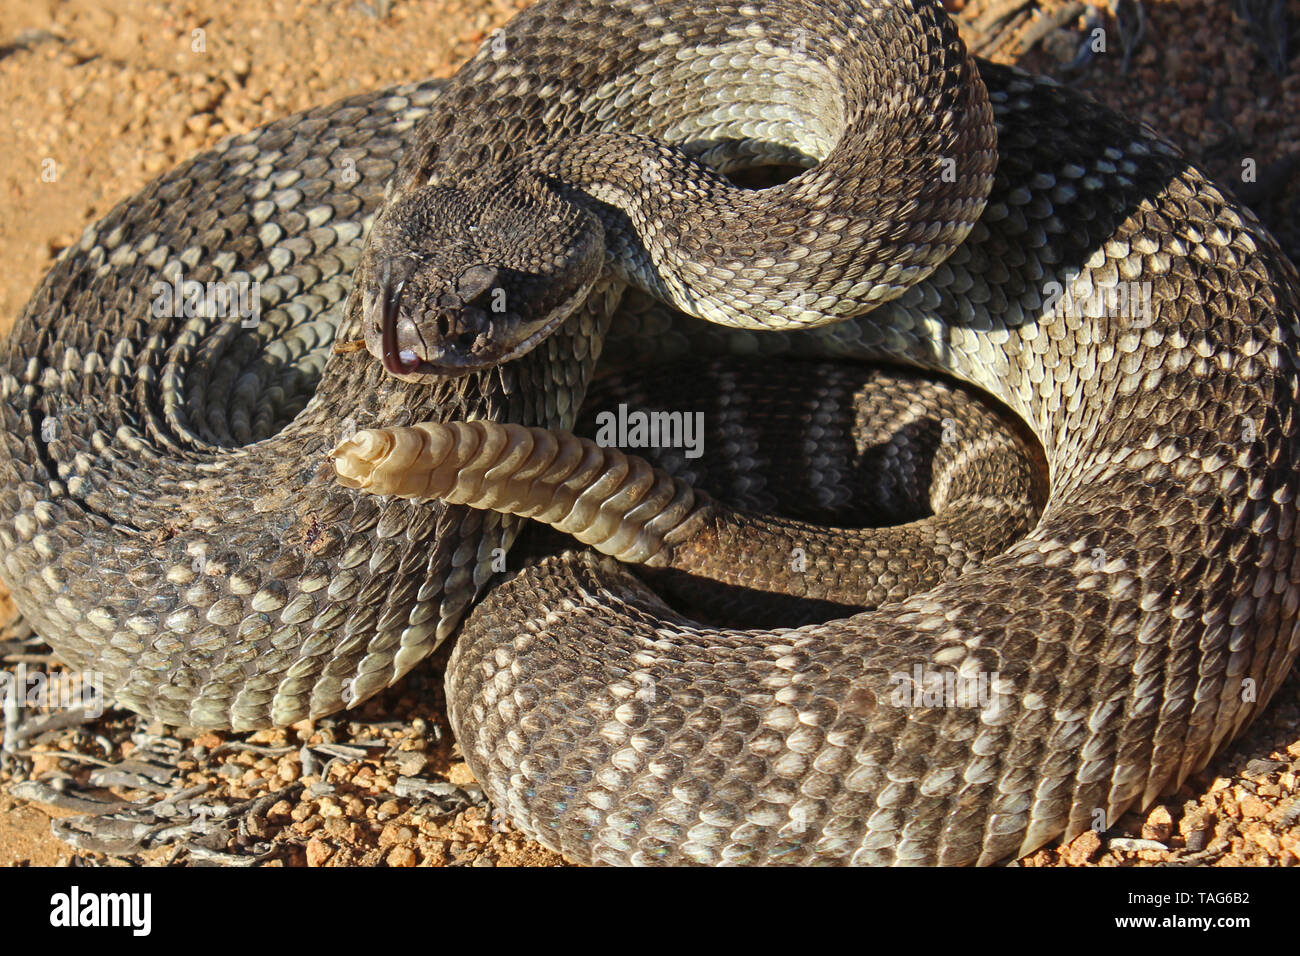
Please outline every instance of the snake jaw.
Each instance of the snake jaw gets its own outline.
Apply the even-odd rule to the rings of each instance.
[[[404,379],[410,381],[426,381],[429,376],[445,379],[460,378],[522,357],[551,335],[587,297],[595,283],[597,275],[592,275],[591,279],[583,283],[539,320],[529,322],[521,317],[508,322],[508,332],[494,336],[491,322],[477,336],[469,349],[463,350],[451,345],[441,347],[436,358],[426,357],[421,361],[417,372],[405,374]]]

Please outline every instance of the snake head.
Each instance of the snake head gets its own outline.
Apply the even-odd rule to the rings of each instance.
[[[396,378],[416,382],[459,376],[520,357],[548,336],[586,297],[604,264],[604,233],[598,217],[560,197],[539,177],[527,175],[494,178],[482,185],[467,187],[424,186],[394,199],[376,219],[358,274],[362,288],[366,347]]]

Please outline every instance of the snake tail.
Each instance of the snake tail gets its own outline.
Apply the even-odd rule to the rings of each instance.
[[[1037,513],[1015,461],[1006,461],[989,482],[975,484],[941,504],[940,512],[896,528],[833,528],[793,519],[732,508],[638,456],[565,431],[482,421],[367,429],[346,438],[331,453],[341,485],[418,502],[438,501],[535,519],[621,562],[671,570],[735,586],[854,607],[872,606],[950,577],[1026,532]],[[936,559],[917,564],[889,590],[851,555],[866,553],[886,556],[910,553],[918,539],[928,544]],[[995,495],[1005,520],[989,523],[973,504]],[[933,547],[940,542],[962,542],[962,561],[952,561],[953,549]]]
[[[416,501],[436,500],[531,518],[551,526],[620,561],[658,567],[666,566],[674,544],[692,536],[714,511],[713,502],[686,483],[649,464],[647,460],[566,432],[484,421],[448,423],[424,422],[412,426],[361,430],[340,443],[332,452],[340,482],[345,486]]]

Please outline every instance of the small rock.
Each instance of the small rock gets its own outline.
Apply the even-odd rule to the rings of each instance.
[[[1266,827],[1262,826],[1253,826],[1246,832],[1246,839],[1260,847],[1268,854],[1273,857],[1278,857],[1281,847],[1278,836]]]
[[[404,752],[399,759],[398,766],[400,773],[404,776],[416,777],[424,770],[428,762],[428,757],[421,752]]]
[[[318,837],[312,837],[306,844],[306,854],[308,866],[323,866],[333,854],[333,848]]]
[[[313,833],[323,825],[324,821],[319,815],[312,815],[299,822],[295,823],[291,826],[292,831],[302,836],[308,836]]]
[[[1095,831],[1090,829],[1081,834],[1063,848],[1063,854],[1067,862],[1072,865],[1081,865],[1090,861],[1102,848],[1101,839]]]
[[[342,844],[346,845],[355,844],[360,836],[360,829],[356,823],[342,818],[331,818],[325,821],[325,832]]]
[[[1166,844],[1173,833],[1173,820],[1168,808],[1163,806],[1157,806],[1151,812],[1143,824],[1141,832],[1142,838]]]
[[[30,775],[33,778],[39,778],[47,774],[56,772],[60,766],[60,760],[58,756],[46,754],[43,754],[32,758],[32,769]]]
[[[379,846],[388,846],[412,842],[415,838],[415,833],[411,828],[394,824],[388,824],[382,830],[379,837]]]
[[[406,846],[397,846],[390,852],[386,858],[388,865],[392,867],[413,867],[417,865],[418,861],[418,857],[414,850]]]
[[[199,114],[206,114],[216,105],[217,97],[215,90],[205,87],[197,90],[191,95],[190,106],[194,113]]]
[[[1248,792],[1242,792],[1239,800],[1241,811],[1243,816],[1250,819],[1257,819],[1265,817],[1268,812],[1268,805],[1256,795]]]

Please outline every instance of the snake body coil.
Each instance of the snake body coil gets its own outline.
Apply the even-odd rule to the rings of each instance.
[[[99,673],[118,702],[175,724],[246,729],[328,713],[391,685],[466,620],[447,674],[453,726],[478,780],[520,828],[574,860],[621,863],[990,863],[1076,833],[1178,785],[1246,725],[1278,687],[1300,647],[1300,558],[1296,546],[1299,279],[1260,224],[1157,136],[1051,83],[968,58],[937,3],[907,0],[635,3],[546,0],[514,20],[448,83],[402,87],[291,117],[202,153],[115,209],[59,258],[0,352],[0,572],[22,611],[70,665]],[[627,283],[700,319],[759,331],[734,333],[750,351],[888,361],[942,372],[989,392],[1027,425],[1045,454],[1051,489],[1031,529],[989,556],[939,527],[940,567],[901,531],[861,562],[883,590],[871,610],[827,623],[767,631],[712,628],[673,610],[621,565],[586,552],[544,558],[487,587],[521,520],[455,505],[372,496],[337,484],[327,452],[367,428],[480,419],[551,429],[572,428],[606,334],[632,335],[616,307]],[[920,672],[986,682],[978,699],[898,706],[899,676]],[[786,184],[746,191],[717,174],[771,162],[806,167]],[[253,292],[248,321],[224,314],[231,290]],[[809,381],[805,422],[822,422],[825,390]],[[332,342],[364,337],[376,355],[330,353]],[[655,334],[660,345],[702,323],[683,319]],[[715,541],[744,553],[744,525]]]

